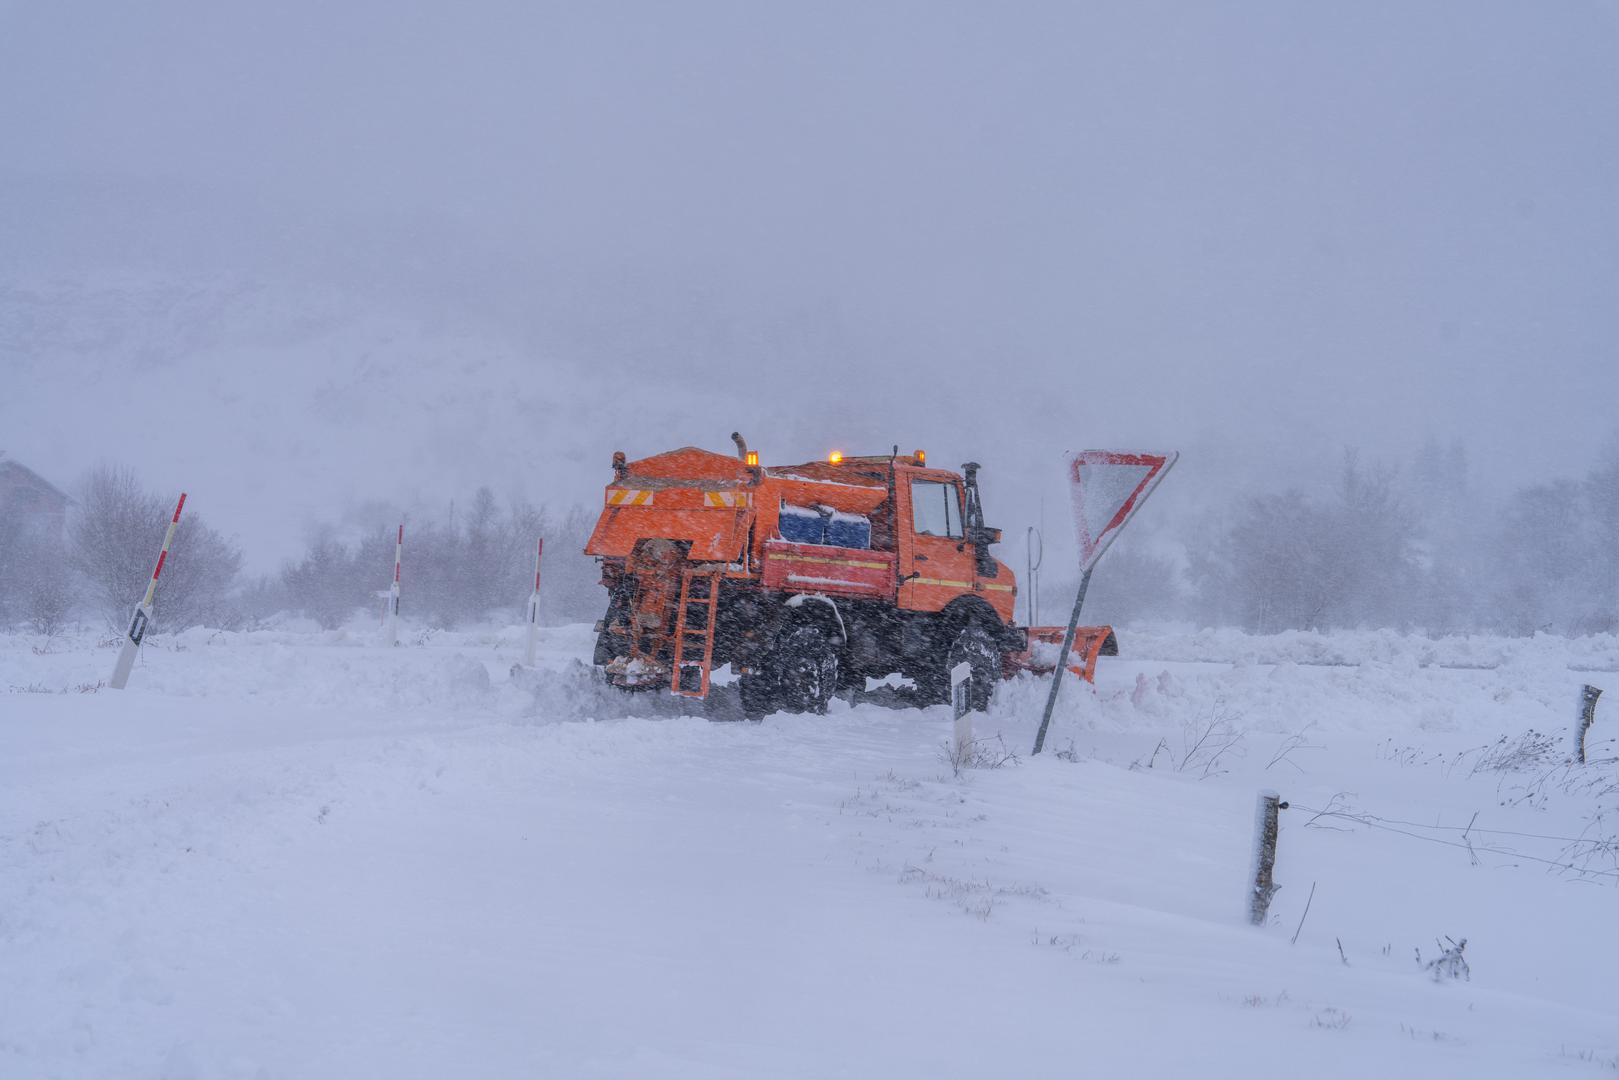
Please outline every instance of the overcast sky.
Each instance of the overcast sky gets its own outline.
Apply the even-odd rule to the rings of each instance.
[[[142,258],[369,281],[385,263],[463,324],[484,322],[584,371],[611,361],[640,379],[748,381],[755,415],[692,419],[689,441],[720,447],[732,426],[778,432],[794,457],[821,452],[815,427],[861,451],[924,440],[1000,461],[1083,445],[1286,446],[1292,457],[1328,461],[1347,443],[1397,459],[1429,436],[1466,439],[1485,477],[1522,483],[1594,450],[1619,424],[1619,11],[1616,3],[735,4],[68,3],[0,1],[0,215],[16,241],[0,268]],[[58,423],[72,402],[35,401],[0,445],[29,448],[29,424]],[[86,454],[106,454],[115,437],[86,432]]]

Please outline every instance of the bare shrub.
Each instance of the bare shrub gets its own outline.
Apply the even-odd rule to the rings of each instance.
[[[944,900],[955,904],[965,913],[986,921],[990,918],[999,899],[1006,898],[1019,898],[1049,903],[1050,895],[1042,886],[1020,884],[994,885],[987,879],[964,879],[938,873],[912,865],[907,865],[899,878],[901,884],[921,883],[926,898]]]
[[[997,769],[1020,764],[1020,756],[1007,748],[1001,735],[997,734],[993,739],[974,739],[959,747],[950,742],[942,744],[941,753],[946,763],[951,766],[953,775],[959,777],[964,769]]]
[[[1474,751],[1464,751],[1458,758],[1464,761],[1467,756],[1477,754],[1470,771],[1473,776],[1485,772],[1524,772],[1541,767],[1556,759],[1559,737],[1529,729],[1516,736],[1503,735],[1495,743]]]
[[[1300,730],[1289,735],[1283,741],[1266,765],[1266,771],[1279,764],[1287,764],[1302,773],[1304,769],[1291,759],[1293,751],[1321,749],[1321,746],[1308,743],[1308,734],[1315,726],[1313,721]]]
[[[1181,750],[1178,756],[1170,750],[1170,756],[1176,771],[1197,773],[1201,779],[1223,774],[1222,761],[1228,754],[1240,758],[1246,752],[1241,748],[1246,736],[1235,724],[1242,717],[1217,705],[1207,717],[1186,719],[1182,725]]]
[[[74,583],[59,539],[39,530],[30,528],[19,517],[0,510],[0,625],[21,623],[34,632],[50,638],[63,629],[75,605]]]
[[[1343,1010],[1335,1007],[1327,1007],[1317,1012],[1312,1019],[1311,1023],[1312,1027],[1330,1030],[1343,1030],[1351,1023],[1351,1016]]]
[[[41,550],[39,564],[22,592],[22,614],[24,622],[36,633],[48,637],[54,636],[64,628],[75,604],[75,599],[71,576],[59,549]]]
[[[1442,942],[1436,940],[1436,944],[1440,951],[1438,956],[1424,962],[1419,949],[1415,951],[1417,962],[1430,973],[1435,981],[1458,980],[1470,981],[1470,968],[1463,954],[1468,941],[1465,937],[1458,941],[1446,936]]]

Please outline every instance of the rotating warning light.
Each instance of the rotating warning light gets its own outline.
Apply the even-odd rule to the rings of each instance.
[[[751,467],[756,467],[759,463],[759,456],[757,451],[750,450],[746,454],[745,464]]]
[[[843,452],[835,450],[829,454],[828,460],[832,465],[841,464],[843,460]]]
[[[918,464],[926,464],[926,458],[925,451],[921,449],[917,449],[914,453],[915,458]]]

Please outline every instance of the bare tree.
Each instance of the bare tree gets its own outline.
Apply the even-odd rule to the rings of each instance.
[[[368,593],[366,580],[357,567],[354,554],[334,538],[330,527],[319,530],[301,560],[287,565],[280,576],[286,600],[304,615],[317,621],[323,628],[332,629],[341,625],[363,604]]]
[[[166,498],[144,490],[130,469],[103,465],[90,471],[81,482],[79,501],[69,522],[68,541],[71,563],[88,582],[91,599],[110,624],[120,626],[144,592],[173,507]],[[174,631],[193,625],[232,625],[239,617],[230,595],[243,561],[239,549],[193,512],[181,519],[165,568],[155,607],[154,624]]]
[[[1108,552],[1090,587],[1086,601],[1087,621],[1101,623],[1119,623],[1134,620],[1175,618],[1184,602],[1179,569],[1172,559],[1139,550],[1127,535]]]
[[[1396,486],[1397,475],[1393,467],[1365,466],[1353,450],[1346,451],[1335,500],[1324,511],[1326,519],[1319,535],[1325,546],[1322,563],[1332,590],[1323,621],[1337,627],[1391,626],[1408,624],[1418,572],[1416,561],[1417,520]]]
[[[1188,550],[1188,563],[1200,606],[1220,623],[1234,618],[1243,627],[1263,634],[1283,630],[1408,624],[1420,578],[1417,520],[1400,494],[1393,469],[1362,466],[1353,451],[1347,453],[1334,497],[1316,501],[1300,491],[1250,497],[1234,511],[1229,526],[1216,525]]]

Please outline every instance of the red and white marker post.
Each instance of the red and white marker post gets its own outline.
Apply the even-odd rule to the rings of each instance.
[[[538,619],[541,579],[541,561],[543,554],[543,536],[537,543],[534,586],[527,608],[527,633],[525,657],[525,666],[533,668],[536,663]]]
[[[400,598],[403,537],[403,523],[398,526],[396,542],[396,555],[392,580],[389,592],[387,609],[386,630],[387,643],[391,646],[397,646]]]
[[[109,684],[112,688],[121,689],[126,687],[140,645],[152,614],[156,586],[172,542],[186,497],[182,492],[166,532],[162,547],[143,599],[135,608]]]

